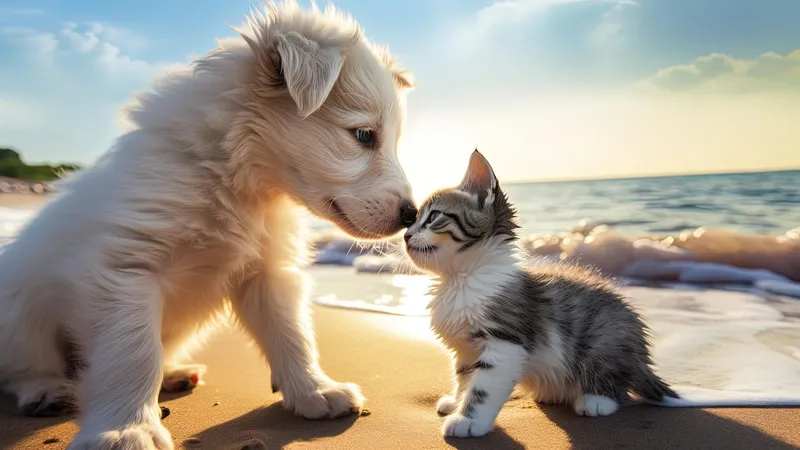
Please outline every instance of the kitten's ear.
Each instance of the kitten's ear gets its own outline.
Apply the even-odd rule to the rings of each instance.
[[[460,190],[478,195],[479,202],[482,206],[487,198],[492,196],[496,190],[498,185],[497,179],[490,164],[480,152],[476,149],[471,155],[467,171],[459,186]]]
[[[301,117],[307,117],[320,108],[328,96],[340,73],[343,63],[343,56],[340,48],[323,48],[316,42],[309,40],[297,33],[291,32],[277,37],[275,47],[280,59],[280,66],[288,91],[298,107],[298,111]]]

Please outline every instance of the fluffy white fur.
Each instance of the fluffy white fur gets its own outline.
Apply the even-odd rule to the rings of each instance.
[[[187,379],[192,386],[205,368],[178,364],[198,335],[227,312],[257,343],[271,367],[273,388],[281,391],[285,407],[306,418],[336,417],[360,408],[364,399],[356,385],[334,382],[320,369],[306,302],[307,280],[300,268],[307,249],[295,211],[297,202],[359,238],[377,238],[396,233],[402,226],[401,211],[410,209],[411,192],[395,153],[404,115],[404,94],[411,85],[407,74],[395,68],[387,52],[372,45],[361,33],[357,23],[332,9],[303,10],[291,1],[251,15],[239,38],[222,40],[217,48],[190,66],[177,68],[154,82],[153,90],[140,94],[127,111],[133,126],[96,165],[68,183],[67,190],[45,208],[0,255],[0,380],[17,398],[21,408],[32,414],[58,413],[76,395],[81,413],[81,430],[69,448],[173,449],[170,433],[159,423],[158,391]],[[69,355],[86,363],[77,390],[69,376]],[[368,130],[374,138],[371,144],[357,141],[355,129]]]

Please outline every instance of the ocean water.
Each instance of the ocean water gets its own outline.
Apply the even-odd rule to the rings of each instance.
[[[611,180],[513,184],[506,186],[510,199],[517,205],[523,229],[527,234],[558,233],[571,229],[577,222],[584,219],[607,224],[626,235],[663,235],[701,227],[722,228],[738,233],[764,235],[780,235],[800,225],[800,171],[684,176]]]
[[[509,184],[505,189],[518,210],[521,227],[521,246],[529,255],[549,260],[569,261],[590,266],[629,284],[652,284],[674,283],[734,290],[748,290],[758,294],[772,293],[800,298],[800,188],[800,171],[758,173],[517,184]],[[402,258],[383,256],[392,253],[386,244],[376,248],[359,246],[348,238],[339,236],[319,242],[318,263],[353,266],[361,273],[413,272]],[[314,228],[319,232],[330,232],[331,226],[317,221]]]

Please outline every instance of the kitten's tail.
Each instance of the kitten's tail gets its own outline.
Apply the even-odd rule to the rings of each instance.
[[[644,367],[640,372],[640,376],[633,382],[632,391],[643,398],[650,401],[661,402],[667,397],[676,398],[681,398],[669,385],[656,375],[648,365],[644,365]]]

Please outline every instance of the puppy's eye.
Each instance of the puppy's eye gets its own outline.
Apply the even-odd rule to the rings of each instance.
[[[363,128],[358,128],[353,131],[355,137],[361,144],[368,145],[372,145],[374,142],[374,135],[371,129]]]

